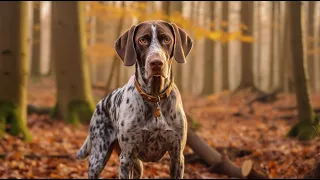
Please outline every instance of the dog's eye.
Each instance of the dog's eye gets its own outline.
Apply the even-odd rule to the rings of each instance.
[[[163,40],[164,43],[166,44],[170,43],[171,39],[169,37],[165,37]]]
[[[148,43],[147,39],[143,38],[140,38],[139,41],[140,44],[144,45],[148,44]]]

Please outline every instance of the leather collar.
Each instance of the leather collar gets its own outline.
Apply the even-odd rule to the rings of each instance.
[[[136,76],[134,79],[134,84],[140,95],[146,100],[153,103],[159,102],[161,100],[165,99],[169,97],[171,92],[173,88],[173,77],[171,74],[171,81],[169,85],[163,92],[156,96],[149,94],[146,93],[142,88],[136,79]]]

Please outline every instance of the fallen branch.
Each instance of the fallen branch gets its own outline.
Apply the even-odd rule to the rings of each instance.
[[[187,140],[187,145],[203,160],[212,168],[209,169],[216,173],[219,173],[224,174],[230,177],[243,178],[245,178],[242,173],[240,168],[238,167],[230,161],[227,155],[221,155],[218,151],[214,149],[210,146],[196,134],[196,132],[191,128],[193,127],[188,127]],[[188,121],[194,121],[192,117],[191,116],[187,114],[187,117]],[[265,178],[269,178],[267,177],[262,177]]]
[[[264,179],[268,176],[266,175],[268,174],[264,173],[256,168],[251,160],[247,160],[242,164],[241,171],[244,177],[247,177],[249,179]]]
[[[246,104],[249,106],[250,106],[255,102],[267,103],[270,102],[275,101],[277,99],[277,95],[280,91],[280,89],[275,89],[275,90],[269,93],[263,92],[262,91],[258,93],[258,95],[252,99]]]

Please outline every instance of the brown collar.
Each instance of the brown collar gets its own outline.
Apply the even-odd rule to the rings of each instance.
[[[173,88],[173,78],[171,78],[171,81],[168,87],[161,93],[157,96],[152,95],[148,94],[145,92],[144,91],[137,81],[135,77],[134,80],[134,84],[140,95],[145,99],[150,102],[151,102],[155,103],[160,101],[160,100],[168,98]]]

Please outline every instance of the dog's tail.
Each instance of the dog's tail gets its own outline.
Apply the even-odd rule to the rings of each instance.
[[[80,149],[76,154],[76,159],[80,160],[85,158],[89,155],[91,151],[91,147],[90,134],[89,134],[86,139],[84,143]]]

